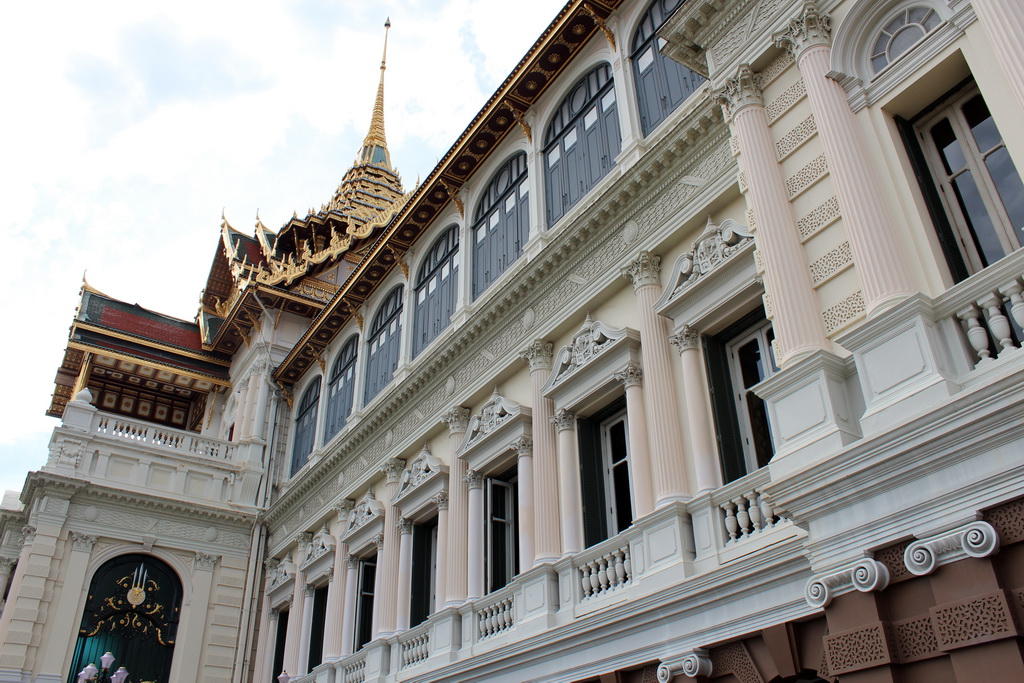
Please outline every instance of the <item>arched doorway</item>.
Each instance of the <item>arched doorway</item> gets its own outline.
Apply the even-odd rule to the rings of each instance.
[[[113,667],[124,666],[130,671],[130,681],[168,682],[181,605],[182,589],[178,576],[166,563],[150,555],[130,554],[111,559],[97,570],[91,581],[71,668],[68,674],[68,683],[76,682],[78,673],[91,662],[99,666],[101,655],[109,650],[117,658]]]

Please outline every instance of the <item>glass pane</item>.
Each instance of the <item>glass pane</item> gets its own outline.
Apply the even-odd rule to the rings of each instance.
[[[613,466],[627,458],[627,452],[625,426],[625,421],[619,420],[608,427],[608,436],[610,449],[609,458],[610,462]]]
[[[995,228],[971,173],[965,171],[954,180],[953,185],[959,205],[970,226],[985,266],[989,265],[1002,258],[1005,254],[996,232]]]
[[[615,90],[610,90],[602,99],[602,111],[606,112],[614,105],[615,101]]]
[[[924,18],[931,10],[926,7],[914,7],[909,10],[909,20],[913,23],[922,24]]]
[[[559,148],[556,147],[550,151],[547,156],[547,163],[549,167],[553,166],[560,158],[560,153]]]
[[[644,71],[652,64],[654,59],[653,52],[653,47],[649,47],[639,58],[637,63],[640,71]]]
[[[966,164],[965,156],[948,120],[944,119],[932,128],[931,134],[935,143],[941,154],[947,175],[953,175],[965,168]]]
[[[760,382],[765,376],[764,368],[762,362],[760,345],[757,339],[752,339],[736,350],[740,368],[743,387],[748,388]]]
[[[505,204],[505,211],[510,212],[514,209],[516,202],[516,194],[512,192],[507,198]]]
[[[915,24],[907,26],[896,34],[890,42],[888,48],[888,54],[890,61],[894,60],[906,52],[918,42],[924,36],[924,32],[922,28]]]
[[[963,113],[977,144],[979,150],[984,153],[999,145],[1002,141],[1001,136],[981,96],[977,96],[966,103],[962,109]]]
[[[564,139],[564,147],[567,149],[574,145],[577,140],[577,132],[575,128],[567,133]]]
[[[1008,216],[1019,245],[1024,243],[1024,186],[1006,148],[1004,147],[987,156],[986,163]]]

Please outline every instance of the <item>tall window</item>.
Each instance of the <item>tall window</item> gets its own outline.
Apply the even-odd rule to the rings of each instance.
[[[931,196],[938,201],[936,225],[954,275],[958,275],[957,260],[966,266],[967,273],[959,273],[960,277],[979,270],[997,261],[1024,244],[1024,185],[983,98],[973,84],[949,98],[914,124],[916,139],[937,193],[932,189]],[[929,178],[922,174],[926,186]]]
[[[284,657],[287,637],[289,614],[288,610],[280,611],[277,621],[277,628],[274,634],[274,655],[272,672],[280,672],[284,671]]]
[[[525,153],[519,153],[510,159],[493,177],[474,215],[473,233],[473,298],[477,297],[521,255],[523,246],[529,237],[527,166]]]
[[[634,35],[631,58],[633,66],[643,133],[646,137],[682,102],[704,82],[703,77],[662,54],[660,50],[665,41],[655,33],[683,0],[655,0],[647,10]]]
[[[413,526],[412,551],[412,566],[410,612],[410,628],[424,622],[432,612],[435,604],[437,573],[436,575],[438,519],[435,517],[424,523]]]
[[[373,617],[375,594],[375,578],[377,559],[377,555],[375,554],[367,558],[360,560],[358,566],[358,591],[356,607],[355,650],[360,649],[373,639]]]
[[[328,592],[327,585],[314,589],[312,616],[312,625],[307,666],[306,671],[310,671],[323,662],[323,650],[326,619],[326,608]]]
[[[435,241],[420,268],[417,277],[415,289],[414,327],[412,354],[413,358],[449,325],[455,308],[458,283],[459,249],[459,233],[457,225],[452,225]]]
[[[291,465],[291,476],[299,471],[306,463],[314,445],[321,385],[321,378],[317,377],[301,398],[296,416],[295,437]]]
[[[328,382],[328,391],[324,438],[325,443],[343,428],[352,409],[353,403],[354,375],[358,349],[358,335],[352,335],[346,342],[334,363]]]
[[[366,383],[364,393],[364,404],[369,403],[391,380],[398,363],[400,343],[401,321],[404,289],[400,284],[390,292],[378,310],[371,324],[368,339],[368,357],[366,371]]]
[[[515,468],[500,476],[485,479],[485,490],[487,550],[486,566],[487,588],[488,592],[500,589],[509,583],[516,574],[518,565],[517,496],[517,476]]]
[[[778,371],[771,345],[774,335],[770,322],[764,319],[763,311],[758,309],[715,337],[705,337],[707,362],[724,479],[729,482],[768,464],[774,454],[770,423],[766,404],[751,389]]]
[[[628,428],[624,400],[619,400],[590,418],[580,418],[577,423],[583,503],[584,533],[587,546],[591,546],[619,533],[631,525],[634,518],[631,476],[628,445]]]
[[[559,107],[548,127],[545,139],[545,176],[548,226],[552,225],[583,197],[614,165],[614,159],[620,153],[621,141],[613,82],[609,65],[601,64],[580,80],[573,88]]]

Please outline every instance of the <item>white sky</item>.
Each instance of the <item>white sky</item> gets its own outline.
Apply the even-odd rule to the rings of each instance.
[[[293,2],[184,0],[173,2],[6,2],[0,10],[0,232],[3,241],[0,351],[6,362],[6,391],[0,393],[0,489],[20,489],[26,472],[45,463],[50,433],[59,420],[45,417],[85,270],[90,284],[108,295],[181,318],[193,319],[217,243],[222,208],[234,228],[251,234],[257,209],[265,225],[277,230],[292,214],[326,202],[352,161],[368,127],[378,77],[385,16],[391,18],[384,116],[392,158],[408,188],[426,175],[560,9],[563,0],[519,0],[511,5],[490,0],[298,0]]]

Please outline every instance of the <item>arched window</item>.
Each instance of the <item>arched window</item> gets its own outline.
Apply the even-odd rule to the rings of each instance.
[[[455,308],[457,291],[459,258],[459,231],[457,225],[452,225],[435,241],[419,269],[415,287],[414,328],[412,354],[413,358],[449,325]]]
[[[631,58],[633,65],[643,135],[647,136],[682,102],[704,82],[703,77],[662,54],[660,48],[664,42],[656,32],[683,0],[655,0],[648,8],[634,35]]]
[[[942,22],[934,9],[924,6],[915,6],[901,10],[881,28],[876,37],[871,50],[870,60],[873,71],[877,73],[908,51]]]
[[[510,159],[493,177],[474,214],[473,235],[473,299],[477,297],[521,255],[523,246],[529,237],[527,166],[526,153],[519,153]]]
[[[313,383],[304,393],[299,403],[295,421],[295,437],[291,465],[291,476],[299,471],[306,463],[314,445],[321,384],[321,378],[317,377]]]
[[[557,110],[548,127],[545,138],[545,176],[548,226],[553,225],[614,166],[614,160],[620,151],[621,142],[613,81],[609,64],[601,64],[580,80],[572,89]]]
[[[77,674],[90,663],[100,666],[100,656],[109,651],[115,655],[113,669],[123,666],[129,671],[132,680],[170,681],[171,665],[182,600],[182,586],[177,574],[163,561],[144,553],[118,556],[101,565],[92,578],[74,652],[69,680],[77,680]]]
[[[389,293],[379,308],[371,324],[367,340],[368,346],[368,356],[366,366],[366,378],[364,394],[364,404],[369,403],[391,380],[398,363],[400,342],[401,324],[400,318],[403,306],[403,288],[400,284]]]
[[[343,428],[352,409],[353,405],[354,371],[357,358],[358,340],[358,335],[352,335],[344,345],[332,368],[328,383],[328,391],[324,439],[325,443]]]

